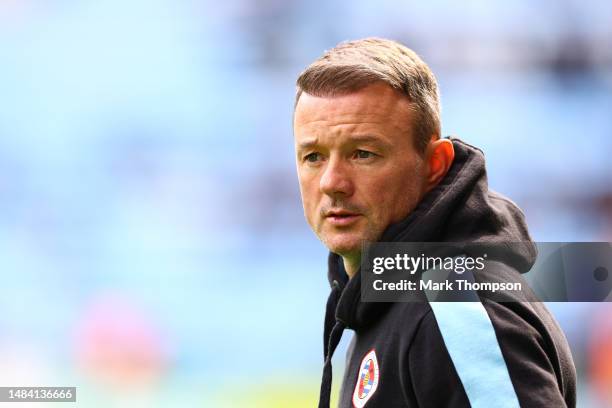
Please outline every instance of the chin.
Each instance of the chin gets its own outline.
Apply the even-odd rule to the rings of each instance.
[[[332,252],[342,256],[348,256],[358,254],[361,252],[363,238],[359,237],[322,237],[322,240],[326,247]]]

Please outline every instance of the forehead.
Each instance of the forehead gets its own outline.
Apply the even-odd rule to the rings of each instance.
[[[411,105],[407,97],[385,84],[374,84],[355,92],[343,95],[320,97],[305,93],[301,95],[295,110],[294,119],[295,136],[299,137],[303,131],[309,131],[334,128],[342,129],[358,127],[362,128],[375,127],[384,132],[405,131],[410,128],[411,118]]]

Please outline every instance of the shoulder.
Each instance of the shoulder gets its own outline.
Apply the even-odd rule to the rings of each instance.
[[[410,360],[411,370],[422,370],[429,365],[439,366],[450,365],[462,384],[470,401],[480,400],[491,401],[498,400],[520,402],[520,406],[571,406],[575,404],[575,373],[568,345],[562,332],[542,303],[498,303],[485,300],[481,302],[431,302],[431,312],[423,317],[411,345]]]

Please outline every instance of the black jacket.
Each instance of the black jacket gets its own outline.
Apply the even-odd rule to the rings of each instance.
[[[361,278],[359,273],[349,280],[343,268],[341,257],[331,253],[328,262],[328,275],[332,290],[328,299],[324,333],[324,367],[319,407],[328,407],[331,383],[331,357],[346,327],[356,332],[349,348],[339,404],[340,408],[451,407],[575,407],[575,370],[567,341],[554,319],[541,302],[494,302],[483,298],[481,302],[461,303],[367,303],[361,301]],[[531,240],[522,213],[516,205],[504,197],[488,189],[484,159],[482,151],[454,138],[455,158],[450,170],[440,184],[430,191],[407,218],[387,228],[380,242],[477,242],[481,243],[524,242],[524,246],[515,246],[511,257],[500,261],[496,271],[503,282],[505,275],[513,275],[508,281],[516,281],[519,274],[529,271],[535,260],[536,249]]]

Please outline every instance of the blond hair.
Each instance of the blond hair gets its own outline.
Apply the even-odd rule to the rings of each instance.
[[[298,78],[295,104],[296,107],[302,92],[321,97],[349,94],[377,82],[383,82],[407,96],[413,106],[415,115],[413,129],[415,147],[420,153],[424,152],[432,136],[439,138],[441,133],[439,92],[436,78],[425,62],[412,50],[395,41],[377,38],[367,38],[359,40],[343,42],[325,53],[302,72]]]

